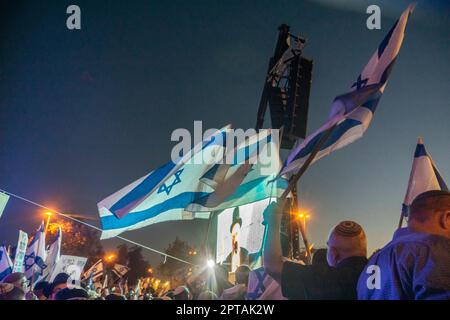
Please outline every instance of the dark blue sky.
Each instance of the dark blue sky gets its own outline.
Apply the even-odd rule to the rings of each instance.
[[[277,26],[283,23],[291,24],[291,30],[306,37],[308,44],[305,54],[314,59],[313,83],[310,103],[309,133],[320,126],[328,115],[330,104],[334,96],[347,90],[393,23],[408,4],[403,1],[347,1],[342,5],[330,0],[310,1],[97,1],[11,1],[1,6],[0,33],[0,187],[63,211],[97,217],[96,203],[120,188],[168,160],[173,146],[169,136],[175,128],[193,129],[193,120],[203,120],[205,127],[220,127],[228,123],[241,128],[253,127],[267,64],[275,44]],[[309,230],[315,245],[324,245],[330,228],[342,219],[355,219],[367,229],[370,250],[379,247],[388,241],[397,223],[411,165],[412,156],[417,137],[423,136],[428,149],[445,179],[450,180],[450,28],[449,5],[439,1],[419,2],[408,25],[403,48],[371,126],[363,139],[316,163],[304,177],[300,186],[301,204],[313,212]],[[157,224],[125,236],[162,250],[177,235],[194,243],[200,243],[206,225],[204,221]],[[16,242],[18,228],[31,232],[42,218],[40,210],[12,199],[0,221],[0,241]],[[382,30],[369,31],[365,25],[367,4],[379,4],[382,10]],[[66,27],[66,6],[78,3],[82,12],[82,31],[69,31]]]

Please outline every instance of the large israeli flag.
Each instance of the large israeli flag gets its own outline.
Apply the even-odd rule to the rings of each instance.
[[[4,245],[3,245],[1,246],[0,247],[0,283],[3,279],[3,278],[12,273],[13,268],[13,264]]]
[[[222,158],[226,144],[226,133],[229,127],[225,127],[205,139],[192,150],[187,157],[183,157],[178,163],[171,162],[153,171],[98,203],[98,207],[103,231],[100,239],[111,238],[123,232],[141,228],[156,223],[177,220],[193,219],[197,217],[194,213],[185,211],[185,207],[197,198],[207,194],[214,190],[199,180],[208,169],[217,162],[217,158]]]
[[[426,150],[422,138],[419,138],[417,144],[414,155],[414,158],[409,180],[407,190],[402,207],[402,213],[404,216],[408,216],[409,207],[413,201],[418,195],[427,191],[436,190],[450,191],[447,186],[437,168],[433,160]]]
[[[217,164],[202,176],[201,181],[213,187],[214,191],[202,197],[197,198],[191,204],[187,206],[186,210],[197,212],[219,211],[255,202],[272,197],[279,197],[287,187],[287,182],[284,178],[273,181],[281,167],[281,162],[279,154],[279,146],[278,131],[267,129],[253,135],[236,147],[232,156],[232,163]]]
[[[44,271],[47,267],[45,263],[46,259],[45,236],[45,229],[44,222],[42,222],[39,228],[34,235],[32,239],[28,245],[26,253],[24,260],[24,264],[25,274],[28,279],[35,282],[43,275]]]
[[[402,44],[408,18],[415,7],[411,4],[403,13],[385,37],[361,73],[351,87],[348,93],[337,96],[333,102],[328,120],[324,125],[308,137],[290,154],[281,170],[281,174],[298,170],[309,157],[322,137],[327,134],[328,129],[333,131],[319,150],[313,161],[314,162],[349,144],[362,137],[369,126],[380,99],[383,93],[394,64],[396,60]]]
[[[61,250],[62,236],[62,232],[60,227],[59,226],[57,234],[54,241],[53,242],[49,247],[47,251],[47,256],[45,262],[45,263],[47,267],[43,270],[43,274],[41,278],[39,280],[48,280],[57,264],[60,259]]]

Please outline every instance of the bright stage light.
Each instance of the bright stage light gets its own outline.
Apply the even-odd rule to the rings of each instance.
[[[213,260],[209,259],[207,262],[207,267],[209,268],[213,268],[215,264]]]

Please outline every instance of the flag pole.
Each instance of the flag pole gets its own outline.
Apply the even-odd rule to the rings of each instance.
[[[281,199],[285,199],[288,195],[293,189],[296,185],[299,180],[309,167],[312,162],[317,154],[320,150],[320,149],[325,143],[331,135],[334,130],[336,126],[336,124],[328,128],[324,133],[324,134],[315,146],[307,160],[305,162],[299,170],[290,178],[288,186],[281,196]]]
[[[400,229],[402,227],[403,223],[404,216],[403,212],[401,212],[400,221],[399,219],[398,229]]]
[[[336,124],[326,130],[321,138],[315,146],[308,158],[299,170],[290,178],[288,186],[281,196],[282,203],[284,202],[288,195],[297,187],[297,183],[301,177],[307,170],[317,154],[328,139],[336,127]],[[299,227],[303,240],[305,247],[306,252],[308,256],[308,260],[312,259],[311,258],[311,254],[309,246],[309,242],[303,227],[300,222]],[[294,206],[298,204],[298,200],[294,198]],[[295,197],[297,194],[295,191]]]

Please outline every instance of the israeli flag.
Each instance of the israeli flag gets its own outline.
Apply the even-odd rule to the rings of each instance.
[[[326,123],[297,146],[287,159],[281,171],[282,174],[298,170],[307,160],[317,144],[329,129],[333,127],[331,135],[326,140],[313,160],[312,163],[353,142],[362,137],[369,126],[380,99],[383,93],[389,77],[398,55],[403,41],[406,26],[409,16],[415,7],[411,4],[403,13],[382,41],[368,63],[352,85],[348,93],[337,96],[332,104],[330,114]]]
[[[0,247],[0,281],[1,281],[8,275],[12,273],[13,268],[13,264],[4,245],[3,245],[1,246]]]
[[[38,280],[47,280],[47,279],[52,273],[57,264],[60,259],[61,250],[62,234],[61,228],[59,226],[58,231],[56,237],[54,241],[49,247],[47,251],[47,256],[45,262],[45,263],[47,267],[44,269],[42,277]]]
[[[205,173],[200,180],[204,183],[210,185],[214,190],[213,192],[196,199],[185,209],[194,212],[200,212],[219,211],[255,202],[272,197],[279,197],[287,187],[288,183],[286,179],[282,179],[274,180],[278,173],[281,167],[281,162],[279,154],[279,141],[277,133],[274,133],[272,129],[267,129],[253,135],[247,140],[243,142],[234,149],[231,159],[233,159],[232,163],[217,164]]]
[[[42,222],[39,228],[34,235],[32,239],[28,245],[26,253],[24,260],[24,269],[27,279],[32,280],[35,282],[43,275],[44,271],[47,267],[46,262],[45,264],[47,254],[45,248],[45,229],[44,222]]]
[[[228,126],[209,136],[191,150],[187,156],[183,156],[177,163],[171,162],[153,171],[98,203],[98,208],[103,231],[100,239],[112,238],[123,232],[141,228],[153,224],[167,221],[193,219],[197,217],[194,213],[186,211],[185,207],[196,199],[213,191],[212,187],[200,182],[200,179],[209,168],[216,163],[218,158],[222,159],[226,143],[226,131],[230,128]]]
[[[433,160],[426,150],[422,138],[419,138],[417,144],[414,155],[414,158],[409,180],[407,190],[402,207],[402,213],[406,218],[408,215],[409,207],[415,198],[422,193],[433,190],[438,190],[449,191],[447,186],[437,168]]]

